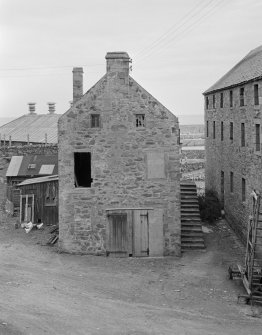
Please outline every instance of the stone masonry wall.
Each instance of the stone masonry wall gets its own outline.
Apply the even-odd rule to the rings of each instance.
[[[153,207],[157,213],[163,211],[163,254],[168,255],[180,255],[180,198],[179,183],[180,173],[179,162],[178,125],[177,118],[165,108],[131,78],[123,72],[110,71],[68,111],[60,118],[58,127],[59,131],[59,200],[59,225],[59,242],[62,250],[74,253],[104,254],[106,250],[106,239],[107,225],[106,208]],[[74,188],[74,162],[73,153],[78,151],[91,152],[92,162],[92,174],[93,182],[90,188]],[[164,154],[165,166],[165,178],[148,179],[147,153],[152,151]],[[101,114],[101,128],[90,128],[90,113]],[[146,128],[135,128],[136,113],[145,113],[146,121]]]
[[[205,123],[209,122],[209,135],[206,139],[206,189],[211,189],[216,190],[221,199],[221,171],[224,171],[224,183],[225,187],[224,196],[224,200],[226,217],[234,229],[240,236],[245,243],[246,239],[246,229],[251,208],[251,200],[250,195],[252,190],[256,190],[262,193],[262,170],[261,151],[255,152],[255,124],[261,124],[261,105],[254,105],[254,84],[259,84],[259,96],[262,97],[262,86],[261,81],[249,83],[241,87],[245,87],[245,106],[240,107],[239,100],[239,93],[240,87],[233,88],[233,107],[229,108],[229,90],[224,90],[224,107],[220,109],[220,92],[216,92],[216,108],[212,108],[212,94],[209,95],[209,109],[205,109]],[[245,123],[245,140],[246,144],[243,148],[241,145],[241,123]],[[246,201],[242,202],[242,178],[246,178]],[[233,172],[234,178],[233,192],[230,192],[230,172]],[[221,142],[221,120],[224,125],[224,140]],[[213,140],[213,121],[216,121],[216,138]],[[233,122],[233,140],[230,140],[230,122]]]

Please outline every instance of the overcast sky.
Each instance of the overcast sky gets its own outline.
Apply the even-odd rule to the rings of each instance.
[[[37,113],[47,113],[47,102],[56,102],[56,113],[63,113],[67,110],[72,99],[72,66],[84,66],[84,92],[94,85],[105,73],[105,56],[107,51],[126,51],[133,60],[131,76],[141,85],[176,115],[203,114],[203,101],[202,92],[208,88],[250,51],[262,44],[262,0],[257,0],[91,0],[0,0],[0,117],[17,117],[29,112],[27,102],[36,102]]]

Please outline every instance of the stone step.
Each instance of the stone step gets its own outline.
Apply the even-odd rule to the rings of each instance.
[[[201,250],[205,249],[205,247],[204,243],[195,243],[183,245],[185,244],[181,243],[181,251],[184,252],[182,251],[197,250]]]
[[[194,211],[181,211],[181,217],[185,218],[184,217],[188,218],[195,217],[196,217],[200,219],[200,215],[198,210],[198,212],[196,211],[192,212]]]
[[[198,233],[202,233],[202,227],[195,227],[191,226],[193,227],[181,227],[181,231],[182,233],[191,232],[192,234],[196,232]]]
[[[194,212],[199,214],[199,206],[194,206],[196,207],[181,207],[181,212],[185,212],[192,213]]]
[[[181,239],[187,238],[196,237],[202,238],[203,241],[203,233],[201,228],[201,231],[182,231],[181,234]]]
[[[201,224],[200,217],[181,217],[181,222],[185,222],[186,224],[186,222],[199,223]]]
[[[180,208],[184,210],[192,209],[193,210],[199,210],[199,205],[196,203],[184,203],[182,204],[181,204]]]
[[[191,237],[187,237],[183,238],[182,243],[184,244],[193,243],[191,244],[196,243],[203,243],[203,237],[197,236],[193,236]]]

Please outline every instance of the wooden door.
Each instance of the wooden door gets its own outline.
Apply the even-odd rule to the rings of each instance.
[[[125,213],[116,213],[114,214],[110,214],[109,217],[109,228],[108,253],[110,256],[117,257],[127,257],[128,255],[128,235],[127,218],[127,214]]]
[[[148,215],[148,211],[146,210],[134,210],[133,215],[133,256],[141,257],[150,255],[149,254],[149,232]]]
[[[28,221],[34,222],[34,196],[33,194],[31,195],[21,195],[20,198],[20,222],[30,222]]]

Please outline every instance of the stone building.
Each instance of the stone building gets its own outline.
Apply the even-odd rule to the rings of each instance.
[[[106,74],[89,90],[83,96],[83,68],[73,68],[73,106],[58,121],[59,190],[59,243],[62,250],[73,253],[104,254],[115,256],[180,255],[180,196],[179,181],[180,177],[179,154],[179,128],[177,118],[134,80],[129,75],[130,58],[126,52],[109,52],[106,56]]]
[[[261,129],[262,81],[262,46],[253,50],[204,93],[205,101],[206,147],[206,189],[213,189],[218,193],[225,210],[226,218],[243,239],[246,240],[246,228],[251,208],[251,202],[250,195],[253,189],[262,193]]]

